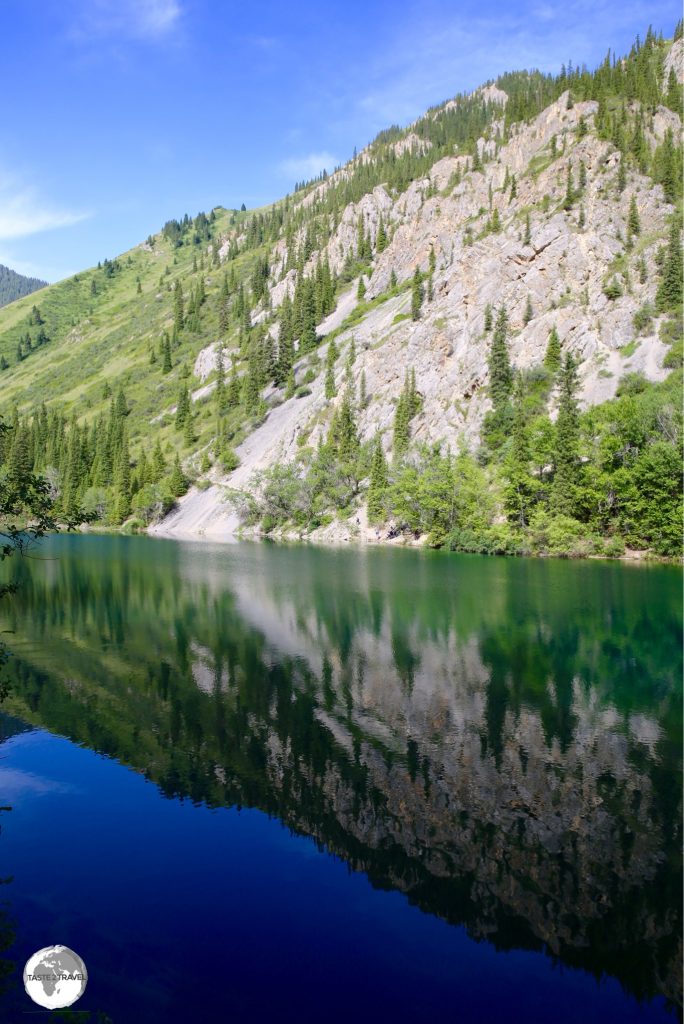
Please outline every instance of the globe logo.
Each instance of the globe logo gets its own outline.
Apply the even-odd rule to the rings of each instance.
[[[82,996],[87,984],[87,972],[83,961],[74,951],[63,945],[55,945],[41,949],[31,956],[25,966],[23,976],[26,992],[35,1003],[47,1009],[60,1009],[70,1006]]]

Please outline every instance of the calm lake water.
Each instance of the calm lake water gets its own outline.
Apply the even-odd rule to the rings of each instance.
[[[681,570],[669,567],[495,559],[398,550],[323,550],[247,544],[216,546],[137,538],[51,538],[29,559],[12,562],[21,590],[4,607],[0,624],[13,650],[0,736],[1,821],[0,1020],[35,1020],[20,977],[25,960],[40,947],[63,942],[81,955],[90,974],[86,994],[73,1009],[106,1013],[114,1024],[246,1021],[396,1021],[619,1022],[677,1020],[681,998]]]

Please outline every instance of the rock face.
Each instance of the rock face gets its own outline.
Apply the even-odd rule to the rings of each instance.
[[[435,161],[428,175],[397,196],[381,185],[346,207],[325,248],[312,254],[305,269],[309,274],[324,255],[336,274],[355,251],[360,217],[374,246],[381,218],[389,240],[385,250],[375,256],[365,299],[380,301],[345,331],[344,319],[356,306],[356,283],[340,297],[337,311],[318,329],[321,336],[335,329],[342,357],[337,363],[338,398],[326,401],[318,359],[325,357],[325,345],[296,366],[299,382],[308,368],[319,374],[305,395],[272,406],[265,421],[237,450],[242,465],[224,483],[244,488],[253,470],[292,459],[304,442],[314,446],[326,429],[345,380],[345,357],[353,338],[357,354],[349,376],[357,392],[363,373],[369,400],[358,416],[362,439],[381,431],[387,446],[396,402],[408,370],[414,370],[423,408],[412,424],[413,438],[450,446],[453,450],[475,445],[490,402],[487,389],[490,336],[484,332],[485,308],[505,305],[509,316],[509,346],[512,363],[523,370],[542,363],[550,331],[555,325],[563,347],[580,361],[581,402],[585,407],[614,397],[621,376],[636,370],[655,382],[667,376],[657,316],[641,336],[632,323],[637,310],[654,301],[657,285],[655,257],[666,238],[671,207],[651,179],[629,171],[624,189],[619,184],[620,153],[595,133],[596,102],[570,103],[566,92],[529,124],[519,126],[496,153],[497,120],[477,149],[490,155],[482,170],[471,170],[467,157],[455,155]],[[275,248],[269,287],[269,306],[276,309],[294,286],[294,271],[285,272],[288,251],[282,239]],[[410,318],[410,282],[416,267],[427,273],[431,258],[435,261],[431,287],[417,322]],[[661,106],[652,119],[650,130],[657,141],[671,128],[681,138],[679,116]],[[216,513],[225,527],[220,489],[203,493],[209,526]],[[307,206],[322,198],[333,182],[349,173],[344,167],[300,200]],[[629,242],[627,222],[632,197],[636,201],[642,232]],[[214,366],[214,351],[204,350],[195,369],[202,381]],[[199,501],[192,491],[174,518],[174,531],[184,529],[183,509]],[[667,63],[681,73],[680,42],[671,49]],[[489,86],[488,101],[502,104],[506,94]],[[401,289],[384,301],[393,276]],[[572,202],[566,202],[569,175],[574,193]],[[406,145],[421,141],[409,133]]]

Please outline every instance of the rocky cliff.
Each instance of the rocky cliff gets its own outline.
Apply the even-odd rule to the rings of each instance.
[[[236,449],[241,465],[231,474],[209,473],[211,486],[201,492],[193,488],[158,531],[228,535],[237,528],[237,517],[225,503],[224,486],[247,489],[254,471],[292,460],[304,444],[314,448],[325,436],[348,381],[358,394],[363,376],[368,397],[357,413],[362,441],[380,432],[388,449],[396,404],[408,370],[414,370],[422,407],[411,427],[415,441],[438,442],[456,451],[476,445],[485,414],[490,408],[488,357],[490,340],[484,329],[486,308],[507,307],[511,361],[518,370],[532,370],[542,364],[550,332],[556,327],[563,351],[573,354],[579,367],[583,407],[613,398],[623,375],[636,372],[652,382],[664,379],[670,370],[663,363],[669,345],[659,337],[662,318],[646,315],[640,323],[639,310],[654,311],[658,281],[655,269],[673,211],[661,185],[632,165],[597,129],[598,102],[574,102],[568,90],[529,122],[505,127],[506,92],[492,86],[481,93],[493,110],[488,128],[478,141],[476,160],[457,152],[437,160],[402,193],[381,184],[344,208],[325,245],[311,252],[303,272],[311,274],[323,258],[337,274],[352,262],[360,229],[369,235],[373,257],[362,300],[355,279],[338,299],[336,309],[317,326],[324,345],[295,362],[299,393],[283,400],[281,392],[266,388],[267,417]],[[272,313],[295,288],[296,275],[285,240],[274,245],[266,296],[253,313],[253,323],[268,323],[275,339],[279,330]],[[681,120],[673,111],[660,104],[646,116],[643,130],[651,148],[663,142],[668,131],[681,140]],[[354,161],[295,201],[303,210],[314,208],[373,154],[365,150]],[[321,368],[330,334],[342,354],[336,369],[337,398],[328,400]],[[429,282],[419,320],[412,319],[410,283],[417,267]],[[194,370],[201,381],[215,370],[218,343],[202,350]],[[682,40],[671,47],[665,64],[682,80]],[[396,145],[429,155],[429,147],[409,131]],[[195,390],[195,399],[204,400],[214,386],[210,382]],[[289,245],[301,246],[307,229],[302,226]],[[640,229],[634,236],[629,227],[635,205]],[[550,394],[549,411],[555,416],[556,393]],[[378,231],[386,233],[386,246],[378,246]],[[221,252],[227,254],[232,239],[226,236]]]

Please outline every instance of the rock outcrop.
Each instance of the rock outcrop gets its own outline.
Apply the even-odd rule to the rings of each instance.
[[[491,155],[479,171],[464,154],[443,157],[400,195],[381,185],[345,208],[325,247],[312,253],[304,270],[311,274],[319,260],[326,257],[334,274],[341,272],[356,249],[360,219],[374,246],[381,219],[389,241],[375,257],[366,287],[364,313],[345,328],[346,319],[356,306],[356,282],[339,298],[337,310],[319,328],[319,336],[334,332],[342,357],[337,364],[338,399],[326,401],[321,366],[326,347],[299,360],[296,369],[298,383],[309,370],[305,392],[284,401],[267,391],[268,417],[237,449],[240,466],[229,478],[216,475],[202,496],[193,490],[180,503],[180,512],[158,529],[196,532],[196,506],[204,505],[203,530],[215,523],[220,535],[227,524],[220,484],[244,488],[254,470],[292,459],[304,443],[315,446],[327,427],[347,379],[358,391],[363,373],[369,400],[358,416],[362,439],[381,432],[388,446],[395,405],[408,370],[414,370],[423,408],[412,424],[414,438],[459,449],[476,445],[485,412],[491,407],[487,385],[490,336],[484,333],[485,308],[505,305],[509,316],[509,344],[512,363],[521,370],[541,364],[552,327],[557,329],[562,344],[578,361],[584,407],[613,398],[622,375],[636,371],[653,381],[664,379],[666,346],[659,338],[659,318],[655,316],[641,334],[633,322],[637,310],[653,306],[657,287],[656,256],[665,239],[672,209],[653,180],[632,170],[620,183],[620,153],[596,132],[597,102],[573,103],[566,92],[528,124],[515,126],[507,142],[499,144],[502,122],[495,121],[477,150]],[[283,239],[275,246],[267,304],[255,313],[255,322],[294,292],[295,272],[286,270],[288,253]],[[410,282],[416,268],[426,273],[432,260],[434,269],[419,321],[410,317]],[[661,106],[651,120],[655,140],[673,128],[680,139],[682,122],[672,111]],[[300,203],[310,207],[349,172],[349,164],[306,194]],[[215,345],[201,352],[194,370],[202,382],[215,366]],[[634,197],[642,229],[636,239],[629,239],[628,213]],[[667,61],[681,77],[681,41],[671,48]],[[503,104],[506,94],[490,85],[485,90],[487,102]],[[345,368],[352,339],[357,353],[350,370]],[[410,146],[421,141],[411,133],[403,141]]]

